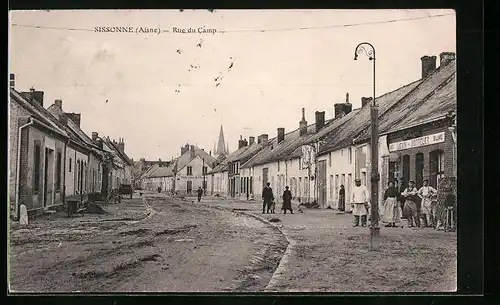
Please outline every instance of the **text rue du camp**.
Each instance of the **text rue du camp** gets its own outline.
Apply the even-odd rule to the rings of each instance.
[[[210,34],[214,34],[217,32],[216,29],[210,29],[203,26],[202,27],[194,28],[183,28],[173,27],[172,30],[173,33],[191,33]]]

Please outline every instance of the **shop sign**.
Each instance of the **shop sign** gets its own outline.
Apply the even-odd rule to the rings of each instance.
[[[445,132],[441,132],[439,133],[433,134],[412,139],[393,143],[389,144],[389,150],[390,152],[408,149],[426,146],[434,144],[441,143],[445,141]]]

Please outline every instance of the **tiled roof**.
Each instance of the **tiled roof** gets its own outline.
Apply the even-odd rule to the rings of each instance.
[[[103,152],[100,149],[81,129],[76,123],[72,121],[70,117],[68,117],[67,126],[64,126],[66,131],[70,136],[73,141],[85,146],[89,146],[94,153],[102,157]],[[53,104],[47,110],[57,121],[64,112],[60,108]]]
[[[263,149],[263,145],[262,145],[258,143],[254,143],[251,145],[249,145],[241,148],[236,151],[228,156],[225,160],[226,163],[234,162],[238,161],[242,164],[247,161],[256,154],[262,149]]]
[[[320,145],[319,154],[325,153],[347,145],[352,144],[353,139],[363,131],[370,128],[370,107],[368,104],[352,114],[351,113],[344,117],[345,122],[341,126],[340,128],[336,128],[328,133],[322,138],[323,144]],[[402,98],[422,82],[419,80],[390,92],[376,98],[376,101],[379,107],[379,116],[380,116],[390,109]]]
[[[307,133],[301,137],[299,128],[293,131],[285,134],[284,138],[282,142],[278,144],[276,136],[268,141],[268,145],[259,151],[255,156],[251,158],[245,163],[240,167],[246,168],[271,162],[279,160],[283,160],[288,157],[292,153],[304,142],[312,135],[315,133],[315,124],[308,125]],[[329,121],[324,123],[329,124]]]
[[[114,143],[110,141],[110,145],[118,156],[129,165],[133,165],[133,163],[130,159],[126,154],[125,152],[120,151],[120,150]]]
[[[413,126],[428,122],[444,117],[448,112],[456,110],[456,84],[455,80],[456,68],[455,60],[448,64],[440,67],[433,73],[423,80],[420,85],[413,90],[388,111],[379,115],[379,133],[382,134],[401,130]],[[357,136],[358,140],[365,140],[370,138],[370,129],[369,127]]]
[[[37,103],[31,101],[25,96],[19,92],[12,88],[10,90],[10,95],[11,99],[13,99],[22,106],[28,111],[29,111],[34,118],[47,125],[53,129],[60,134],[64,136],[68,137],[68,135],[64,129],[64,128],[47,110]]]
[[[167,177],[173,177],[173,172],[171,168],[170,167],[162,166],[161,167],[157,164],[156,164],[150,168],[150,170],[147,175],[147,178]]]
[[[171,163],[171,164],[168,168],[174,171],[174,169],[178,172],[180,171],[186,166],[197,156],[201,157],[205,162],[207,166],[208,166],[212,167],[216,160],[211,155],[207,153],[203,150],[197,147],[194,147],[195,151],[195,155],[192,158],[189,150],[187,151]]]

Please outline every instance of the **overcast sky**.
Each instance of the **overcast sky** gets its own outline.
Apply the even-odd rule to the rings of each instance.
[[[306,121],[314,123],[314,111],[326,111],[326,119],[333,117],[333,103],[344,102],[347,91],[354,109],[361,106],[361,96],[372,96],[372,66],[365,56],[353,62],[354,50],[358,43],[368,41],[375,45],[377,60],[377,96],[419,79],[421,75],[421,56],[435,54],[439,66],[439,52],[455,52],[456,47],[454,10],[308,10],[226,11],[188,10],[134,11],[37,11],[11,12],[11,23],[19,26],[10,26],[10,72],[16,74],[16,89],[27,92],[31,86],[45,92],[44,105],[47,109],[55,99],[63,99],[63,111],[82,113],[81,127],[88,134],[95,131],[112,139],[125,138],[125,152],[135,160],[142,158],[167,160],[180,154],[180,147],[186,143],[195,144],[207,151],[213,150],[222,123],[231,152],[236,149],[239,136],[247,137],[267,133],[270,138],[276,136],[278,127],[284,127],[286,133],[298,128],[302,107],[306,108]],[[123,26],[161,28],[162,34],[102,33],[93,31],[96,26]],[[215,29],[218,33],[172,33],[173,28]],[[423,17],[450,13],[446,16],[385,23],[374,22]],[[214,79],[222,75],[219,86]],[[341,27],[361,23],[372,24]]]

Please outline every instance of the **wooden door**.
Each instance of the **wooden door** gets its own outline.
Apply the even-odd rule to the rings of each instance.
[[[327,179],[326,164],[326,160],[323,160],[318,162],[318,177],[317,181],[318,193],[318,203],[321,208],[325,208],[326,207],[327,195]]]

